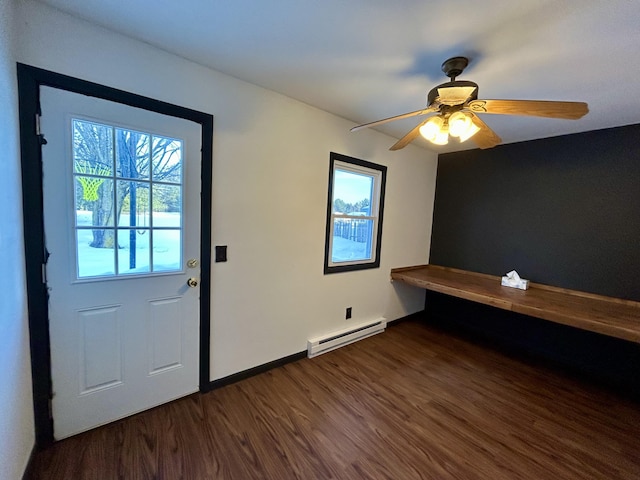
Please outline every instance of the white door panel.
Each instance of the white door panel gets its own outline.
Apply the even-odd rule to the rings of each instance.
[[[47,266],[52,367],[54,436],[59,439],[198,391],[199,327],[199,288],[186,285],[189,278],[199,279],[199,267],[189,268],[186,261],[198,258],[200,247],[200,124],[57,89],[41,87],[42,129],[49,144],[43,147],[43,177],[46,248],[51,253]],[[127,164],[123,159],[128,151],[132,160]]]

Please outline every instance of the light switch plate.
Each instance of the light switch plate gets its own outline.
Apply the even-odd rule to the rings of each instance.
[[[221,246],[215,246],[215,262],[226,262],[227,260],[227,248],[226,244]]]

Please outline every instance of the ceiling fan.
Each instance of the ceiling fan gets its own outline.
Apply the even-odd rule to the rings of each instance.
[[[416,116],[438,113],[419,124],[392,146],[390,150],[398,150],[403,148],[416,138],[419,134],[436,145],[446,145],[450,136],[458,137],[462,143],[471,137],[480,149],[492,148],[502,142],[501,138],[479,118],[477,114],[519,115],[566,119],[578,119],[588,113],[588,105],[583,102],[524,100],[486,100],[478,99],[478,85],[474,82],[456,79],[470,62],[466,57],[453,57],[442,63],[442,70],[450,80],[433,88],[427,95],[427,108],[352,127],[351,132],[365,128],[377,126],[393,121]]]

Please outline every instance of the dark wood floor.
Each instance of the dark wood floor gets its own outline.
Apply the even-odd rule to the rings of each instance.
[[[387,332],[311,360],[305,359],[203,395],[198,394],[60,442],[35,456],[31,478],[44,479],[263,479],[553,479],[640,479],[640,405],[540,366],[534,366],[413,321],[388,328]]]

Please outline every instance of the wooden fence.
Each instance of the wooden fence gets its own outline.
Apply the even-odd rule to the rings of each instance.
[[[353,241],[361,243],[365,243],[369,241],[371,237],[371,230],[374,223],[370,220],[342,219],[336,219],[334,226],[333,235],[336,236]]]

